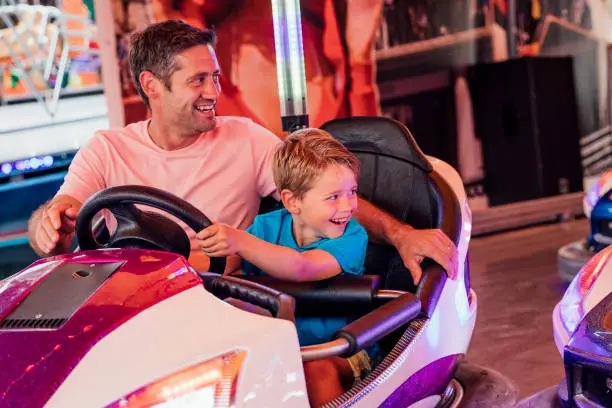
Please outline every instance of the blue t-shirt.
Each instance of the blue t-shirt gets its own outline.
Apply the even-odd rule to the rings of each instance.
[[[364,264],[368,239],[367,232],[353,217],[349,222],[342,236],[332,239],[326,238],[302,247],[298,247],[293,235],[292,229],[293,219],[291,214],[285,208],[265,214],[256,217],[253,224],[246,231],[258,238],[270,243],[291,248],[301,252],[316,249],[323,250],[335,257],[342,269],[341,275],[364,275]],[[299,341],[302,346],[317,344],[330,341],[333,334],[348,324],[352,319],[342,317],[324,318],[311,317],[307,318],[296,318],[296,325]],[[256,266],[243,259],[242,268],[244,274],[264,275],[265,273]]]

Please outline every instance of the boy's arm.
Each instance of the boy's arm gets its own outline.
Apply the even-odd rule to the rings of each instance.
[[[264,271],[275,278],[300,282],[323,280],[338,275],[342,270],[336,258],[326,251],[315,249],[303,252],[299,252],[294,249],[269,243],[253,236],[243,231],[239,231],[242,235],[238,254]]]
[[[207,256],[228,256],[236,254],[255,265],[268,274],[279,279],[295,281],[314,281],[329,278],[339,274],[342,270],[336,258],[326,251],[316,249],[300,253],[293,249],[269,243],[254,236],[245,231],[235,229],[223,224],[216,223],[197,234],[198,244]]]
[[[224,270],[224,275],[231,275],[233,274],[240,269],[242,261],[242,258],[238,255],[231,255],[227,257],[225,271]]]

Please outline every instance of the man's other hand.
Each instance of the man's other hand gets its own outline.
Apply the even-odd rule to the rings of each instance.
[[[449,277],[452,279],[456,278],[458,262],[457,250],[453,242],[439,229],[432,229],[418,230],[406,225],[402,225],[396,232],[393,238],[394,245],[398,251],[403,261],[404,265],[410,272],[416,285],[422,278],[423,273],[420,264],[424,258],[431,258],[446,270]]]

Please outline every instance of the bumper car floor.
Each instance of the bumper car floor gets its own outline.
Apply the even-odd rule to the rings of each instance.
[[[481,379],[489,380],[477,385],[478,394],[466,388],[464,400],[460,407],[485,407],[475,399],[470,399],[470,395],[477,395],[484,400],[486,396],[497,395],[498,401],[487,406],[505,408],[511,402],[513,393],[511,383],[516,386],[515,405],[520,408],[543,407],[556,407],[550,400],[565,375],[562,358],[554,343],[551,317],[553,309],[566,290],[568,283],[559,275],[557,258],[559,249],[570,243],[583,240],[589,230],[588,219],[577,219],[486,236],[473,238],[470,247],[470,254],[472,286],[478,296],[479,307],[474,334],[465,361],[458,373],[463,369],[473,370],[477,367],[484,367],[490,374],[480,374]],[[470,372],[468,378],[475,379],[478,375]],[[493,378],[501,381],[489,381]]]

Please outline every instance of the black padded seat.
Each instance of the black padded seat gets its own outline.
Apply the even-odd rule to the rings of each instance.
[[[460,228],[460,209],[456,198],[444,180],[434,173],[431,164],[420,149],[406,126],[395,120],[383,117],[353,117],[331,120],[320,127],[345,145],[360,160],[359,195],[398,219],[418,229],[440,228],[457,244],[459,240]],[[409,271],[404,266],[398,252],[392,246],[369,241],[366,259],[366,273],[380,275],[383,288],[415,291],[415,287]],[[425,260],[422,265],[423,269],[434,263],[430,260]]]

